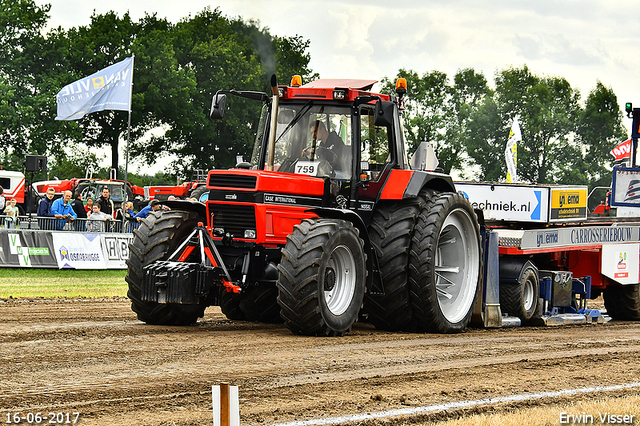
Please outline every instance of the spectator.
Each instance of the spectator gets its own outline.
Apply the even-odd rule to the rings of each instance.
[[[16,205],[16,200],[13,198],[9,200],[9,201],[4,209],[4,213],[8,216],[5,219],[8,229],[14,229],[18,221],[19,211]]]
[[[99,203],[95,203],[92,207],[92,211],[88,218],[87,223],[87,232],[101,232],[105,231],[106,221],[111,220],[111,216],[101,212]]]
[[[51,210],[55,194],[55,190],[53,188],[49,188],[46,192],[45,198],[41,200],[38,206],[37,212],[37,216],[44,219],[39,219],[38,221],[40,229],[46,229],[50,230],[53,229],[53,224],[50,218],[53,216]]]
[[[93,202],[93,198],[89,197],[88,196],[86,206],[84,207],[86,214],[87,212],[87,218],[92,211]]]
[[[156,199],[155,199],[150,202],[148,206],[144,207],[136,216],[135,214],[135,219],[139,222],[143,219],[147,217],[151,212],[151,211],[155,211],[154,212],[159,210],[161,206],[160,202]]]
[[[110,192],[109,188],[105,186],[102,191],[102,195],[98,199],[96,203],[100,204],[100,211],[103,213],[113,217],[115,209],[114,205],[113,200],[110,199]]]
[[[133,221],[138,222],[134,219],[135,214],[133,210],[133,202],[128,201],[119,209],[117,211],[115,219],[116,219],[116,224],[122,232],[129,232],[132,222]]]
[[[87,219],[87,212],[84,205],[82,201],[82,195],[78,190],[75,194],[75,198],[72,204],[72,207],[77,216],[77,219],[82,219],[75,223],[76,230],[80,231],[84,231],[85,225],[85,219]]]
[[[70,202],[72,195],[71,191],[67,190],[64,193],[62,198],[59,198],[53,202],[51,209],[51,213],[55,218],[60,219],[55,221],[55,226],[57,230],[63,230],[66,222],[75,220],[77,216]]]

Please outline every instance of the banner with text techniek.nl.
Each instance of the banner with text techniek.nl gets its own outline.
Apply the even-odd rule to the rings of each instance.
[[[131,89],[133,70],[133,58],[130,57],[82,79],[65,86],[56,96],[57,106],[57,113],[56,120],[77,120],[90,113],[105,110],[120,110],[129,111],[131,107]]]

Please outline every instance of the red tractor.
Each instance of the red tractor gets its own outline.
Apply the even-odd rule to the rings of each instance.
[[[206,202],[167,201],[172,210],[153,213],[143,220],[130,247],[127,279],[132,307],[139,319],[150,324],[193,325],[208,306],[219,305],[229,319],[285,323],[293,333],[309,335],[341,335],[350,330],[356,319],[365,317],[379,329],[455,333],[467,327],[482,286],[482,250],[478,219],[467,199],[456,191],[450,176],[425,168],[426,162],[415,155],[411,162],[406,159],[401,110],[407,82],[400,80],[394,97],[370,92],[375,80],[318,80],[302,86],[295,76],[290,86],[277,86],[272,77],[272,96],[254,91],[219,91],[212,100],[211,119],[223,119],[227,98],[238,96],[264,103],[252,157],[229,170],[213,170],[208,173]]]

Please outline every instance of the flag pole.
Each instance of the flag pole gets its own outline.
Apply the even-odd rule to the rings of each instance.
[[[126,207],[126,203],[128,200],[127,184],[128,186],[128,171],[129,153],[131,122],[132,102],[133,80],[134,64],[135,60],[135,56],[132,52],[131,77],[131,81],[129,101],[128,118],[127,134],[127,138],[125,154],[125,181],[124,196],[125,208],[122,213],[123,221]]]

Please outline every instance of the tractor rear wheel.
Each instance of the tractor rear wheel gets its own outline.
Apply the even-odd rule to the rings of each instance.
[[[153,212],[145,219],[140,222],[140,226],[134,230],[135,237],[129,247],[130,255],[127,261],[128,269],[125,279],[128,284],[128,296],[132,303],[132,309],[137,315],[139,320],[150,324],[163,325],[188,325],[195,324],[198,318],[203,316],[207,303],[202,303],[193,305],[181,304],[162,304],[155,302],[143,301],[141,297],[144,274],[143,268],[155,261],[167,259],[180,244],[200,222],[204,222],[203,218],[193,212],[172,210],[161,212]]]
[[[278,302],[281,308],[281,314],[287,327],[296,334],[327,336],[340,336],[349,331],[356,320],[363,301],[366,277],[365,257],[363,249],[364,244],[357,230],[351,222],[342,219],[305,219],[301,224],[295,226],[292,234],[287,237],[287,243],[282,252],[281,262],[278,266],[279,276],[277,284],[278,290]]]
[[[411,245],[409,278],[413,313],[418,323],[419,329],[432,332],[445,333],[454,333],[463,331],[471,319],[481,280],[481,268],[482,264],[480,234],[477,218],[469,202],[461,193],[441,193],[434,195],[427,201],[418,218]]]
[[[640,321],[640,283],[634,285],[612,286],[605,288],[603,295],[605,307],[610,317],[617,320]]]
[[[368,314],[368,319],[376,328],[391,331],[413,331],[416,325],[412,312],[408,279],[409,249],[417,216],[420,212],[420,205],[415,200],[378,207],[374,214],[369,229],[369,236],[371,244],[378,258],[378,264],[385,294],[379,295],[366,293],[364,301],[365,310]]]

